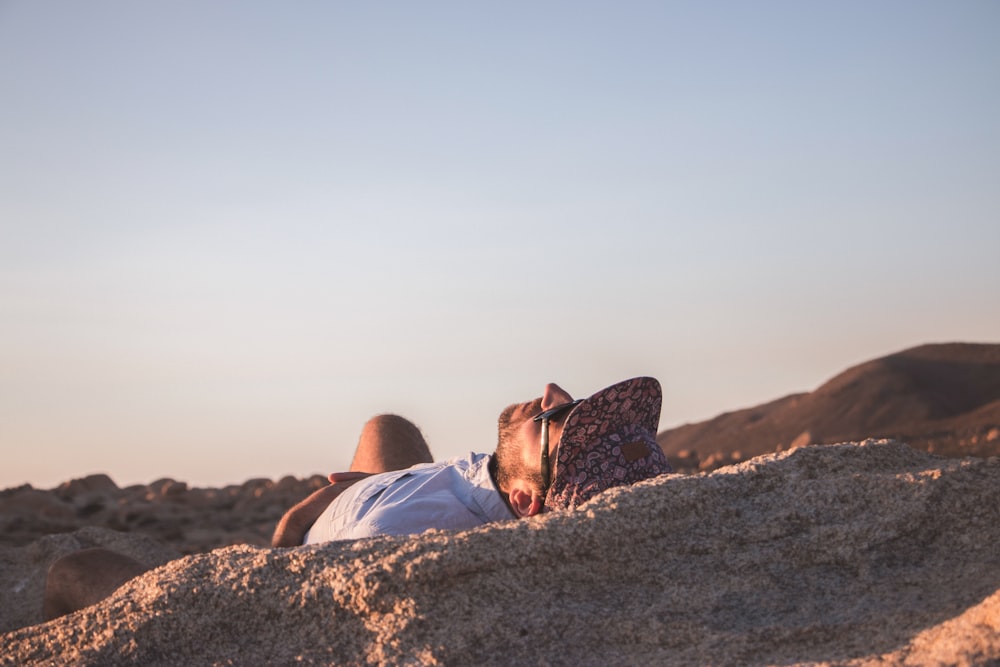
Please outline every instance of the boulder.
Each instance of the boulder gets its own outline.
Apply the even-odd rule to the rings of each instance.
[[[56,534],[44,537],[25,547],[10,547],[0,546],[0,589],[2,596],[0,607],[0,632],[42,623],[42,596],[48,567],[58,558],[81,549],[96,547],[104,547],[126,554],[149,566],[158,566],[180,557],[179,552],[142,534],[128,534],[97,527],[87,527],[71,533]],[[4,656],[0,656],[0,664],[6,664]]]

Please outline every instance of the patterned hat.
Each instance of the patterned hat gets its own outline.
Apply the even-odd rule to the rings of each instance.
[[[596,393],[576,406],[568,416],[559,443],[552,481],[545,503],[546,510],[574,508],[608,488],[625,485],[673,471],[656,440],[661,404],[661,389],[657,380],[649,377],[640,377],[618,383]]]

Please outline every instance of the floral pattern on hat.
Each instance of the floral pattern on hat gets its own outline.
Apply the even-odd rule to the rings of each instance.
[[[546,509],[563,509],[576,507],[606,489],[636,482],[673,471],[656,440],[662,397],[659,383],[653,378],[644,377],[624,381],[598,392],[578,405],[568,417],[561,436],[551,485],[546,500]]]

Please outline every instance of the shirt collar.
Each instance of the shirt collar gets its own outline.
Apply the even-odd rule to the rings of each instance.
[[[472,484],[471,497],[488,521],[503,521],[516,518],[505,502],[490,473],[489,466],[492,456],[488,455],[483,455],[477,458],[466,472],[467,477]]]

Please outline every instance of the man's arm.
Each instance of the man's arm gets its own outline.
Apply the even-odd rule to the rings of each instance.
[[[331,502],[354,483],[369,476],[371,473],[350,472],[348,473],[333,473],[329,475],[330,485],[318,490],[286,512],[277,525],[272,540],[272,547],[291,547],[301,545],[304,537],[309,529]]]

